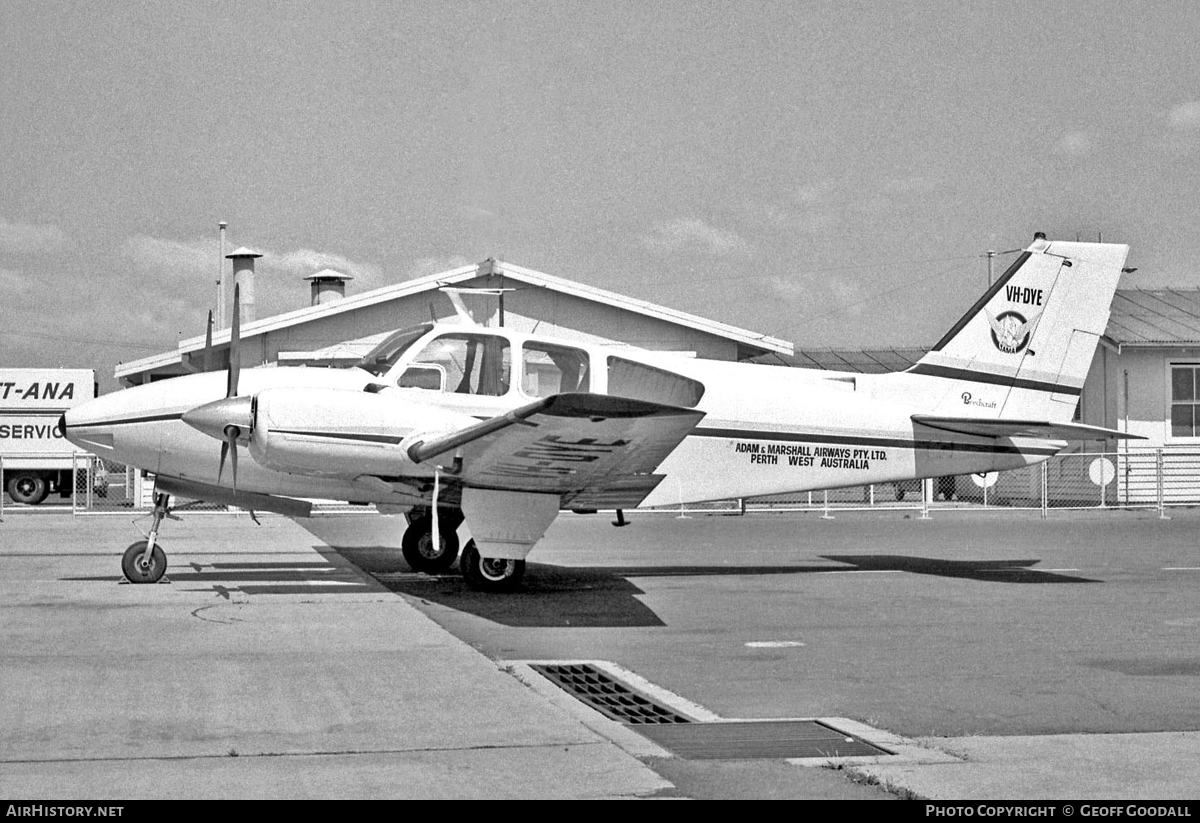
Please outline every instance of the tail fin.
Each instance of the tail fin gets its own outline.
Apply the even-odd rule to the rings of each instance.
[[[1039,235],[987,292],[924,357],[905,374],[921,376],[922,405],[934,414],[991,418],[1034,419],[1058,422],[1071,420],[1099,340],[1107,324],[1112,299],[1128,252],[1127,245],[1049,241]],[[912,399],[915,386],[909,385],[903,393]]]

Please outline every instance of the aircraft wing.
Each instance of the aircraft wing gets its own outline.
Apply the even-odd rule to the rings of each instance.
[[[462,463],[452,482],[479,488],[561,494],[564,504],[582,508],[632,507],[638,504],[663,478],[653,472],[704,416],[704,412],[625,398],[585,393],[558,394],[453,433],[413,445],[407,452],[415,462],[437,461],[444,465]]]
[[[1052,440],[1145,439],[1144,437],[1101,427],[1072,423],[1054,423],[1046,421],[987,419],[971,417],[953,417],[917,414],[912,416],[912,421],[937,429],[963,434],[990,437],[1019,437]]]

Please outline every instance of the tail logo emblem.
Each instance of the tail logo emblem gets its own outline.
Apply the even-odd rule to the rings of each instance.
[[[994,344],[999,351],[1010,354],[1019,353],[1027,347],[1040,315],[1035,316],[1028,320],[1018,312],[1012,311],[1005,311],[994,317],[989,314],[988,321],[991,328],[991,337]]]

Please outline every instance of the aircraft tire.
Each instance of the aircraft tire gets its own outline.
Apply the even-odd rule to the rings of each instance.
[[[166,555],[158,544],[154,546],[149,564],[143,564],[142,560],[148,541],[139,541],[130,545],[125,551],[122,561],[122,570],[129,583],[142,584],[157,583],[164,575],[167,566]]]
[[[35,505],[43,501],[48,495],[49,487],[44,477],[37,473],[21,472],[12,474],[7,484],[8,493],[13,502],[31,505]]]
[[[406,562],[416,572],[435,574],[447,571],[454,563],[458,556],[459,542],[456,531],[445,521],[439,522],[440,551],[434,553],[432,545],[432,516],[423,516],[413,521],[406,530],[402,538],[402,553]]]
[[[460,570],[467,585],[474,590],[488,592],[511,591],[519,585],[524,576],[526,565],[526,560],[482,558],[475,546],[474,540],[469,540],[463,550],[459,565]]]

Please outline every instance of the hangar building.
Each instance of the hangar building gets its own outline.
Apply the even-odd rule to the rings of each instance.
[[[791,343],[757,333],[493,259],[351,296],[343,296],[345,276],[325,270],[307,278],[312,284],[312,305],[276,316],[242,322],[240,352],[244,367],[267,364],[336,366],[354,363],[391,332],[434,319],[454,318],[453,304],[443,288],[489,290],[491,294],[463,296],[477,322],[595,342],[621,343],[654,350],[677,352],[710,359],[740,361],[771,354],[787,357],[795,352]],[[182,340],[175,350],[118,365],[115,375],[125,387],[204,370],[205,336]],[[220,329],[213,333],[213,367],[224,367],[228,362],[230,329]]]
[[[354,363],[390,332],[436,318],[451,318],[455,311],[443,288],[490,290],[490,295],[468,299],[477,321],[585,340],[627,344],[702,357],[871,374],[908,368],[924,354],[924,348],[878,346],[872,349],[795,351],[792,343],[493,259],[347,297],[343,296],[346,276],[327,271],[311,275],[312,305],[276,316],[242,323],[242,366],[266,364],[332,366]],[[1140,435],[1146,440],[1079,442],[1073,451],[1121,453],[1127,457],[1118,482],[1120,499],[1132,501],[1157,494],[1157,476],[1165,474],[1165,497],[1172,502],[1200,499],[1200,334],[1200,289],[1119,289],[1114,297],[1109,323],[1096,354],[1076,412],[1077,421]],[[117,366],[116,375],[123,385],[135,385],[202,370],[206,340],[199,336],[181,341],[177,349]],[[214,368],[224,368],[228,359],[229,329],[213,333]]]

